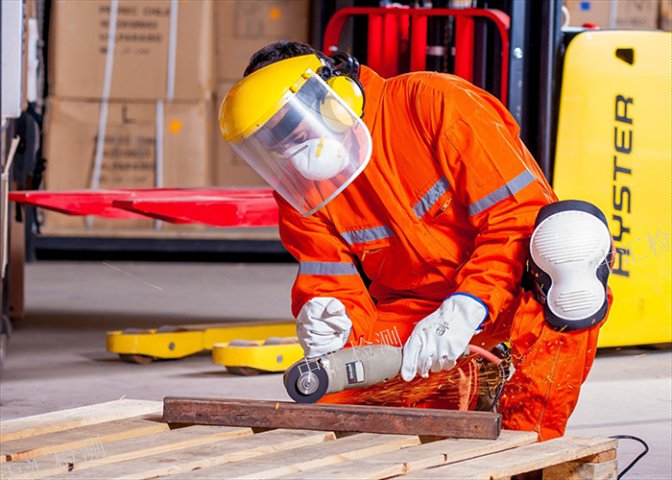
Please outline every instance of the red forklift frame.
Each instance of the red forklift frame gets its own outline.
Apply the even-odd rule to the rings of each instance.
[[[453,18],[455,22],[454,59],[454,74],[473,83],[475,63],[474,59],[475,27],[477,19],[485,19],[491,21],[496,27],[501,43],[500,59],[501,63],[501,78],[498,95],[503,104],[507,105],[509,66],[509,33],[510,21],[508,15],[501,11],[492,9],[483,9],[413,8],[394,6],[390,7],[351,7],[337,10],[327,24],[324,35],[323,50],[328,53],[338,50],[342,31],[348,21],[357,16],[367,16],[368,36],[367,65],[385,78],[404,73],[400,67],[399,60],[405,53],[410,57],[410,71],[421,71],[426,69],[428,19],[438,17]]]

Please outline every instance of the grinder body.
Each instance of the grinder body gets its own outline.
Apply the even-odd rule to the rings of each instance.
[[[379,384],[391,379],[399,374],[402,362],[402,348],[383,345],[371,345],[367,346],[343,349],[313,359],[301,359],[286,370],[284,377],[285,388],[292,399],[299,403],[314,403],[327,394],[355,388],[359,388]]]

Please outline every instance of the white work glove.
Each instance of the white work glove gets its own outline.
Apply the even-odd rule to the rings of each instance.
[[[345,306],[338,299],[331,297],[315,297],[304,304],[297,318],[297,337],[307,359],[317,357],[340,349],[346,344],[352,327],[352,321],[347,317]]]
[[[456,361],[466,350],[471,339],[487,315],[487,309],[481,301],[469,295],[457,293],[447,298],[437,310],[417,323],[403,349],[401,376],[406,381],[411,381],[417,373],[422,377],[426,378],[430,370],[434,372],[452,369],[455,365]]]

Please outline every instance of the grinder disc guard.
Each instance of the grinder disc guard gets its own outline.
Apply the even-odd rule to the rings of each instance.
[[[292,399],[298,403],[315,403],[325,395],[329,386],[329,379],[326,370],[316,361],[311,361],[299,362],[287,370],[284,375],[284,384],[287,392]]]

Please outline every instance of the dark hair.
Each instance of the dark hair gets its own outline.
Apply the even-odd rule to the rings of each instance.
[[[314,54],[324,60],[328,58],[310,45],[294,41],[281,41],[267,45],[252,55],[248,65],[243,74],[244,77],[266,66],[279,61],[299,56]]]

